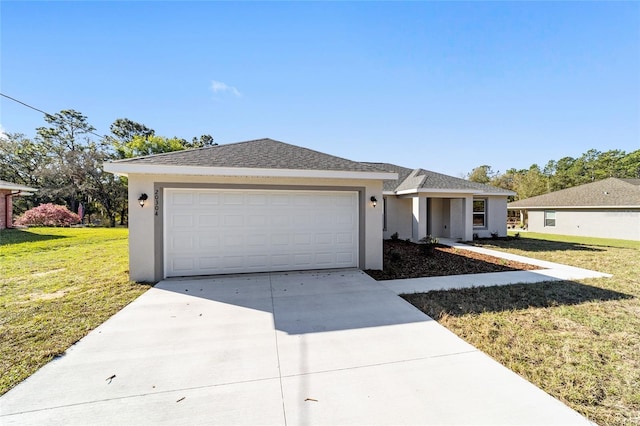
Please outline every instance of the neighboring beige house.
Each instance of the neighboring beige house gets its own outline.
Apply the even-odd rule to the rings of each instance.
[[[13,210],[13,196],[30,195],[37,190],[33,188],[1,180],[0,181],[0,229],[11,228],[13,224],[12,212]]]
[[[528,231],[554,234],[595,237],[632,240],[640,240],[640,179],[629,179],[609,178],[602,180],[510,203],[507,209],[521,212],[521,218],[526,213],[528,217]]]
[[[104,165],[106,171],[129,177],[129,232],[130,276],[135,281],[157,281],[166,277],[254,272],[355,267],[363,269],[381,269],[383,265],[382,239],[397,231],[401,237],[418,240],[430,232],[435,235],[471,239],[476,231],[496,231],[506,235],[506,197],[510,192],[501,190],[497,193],[485,186],[421,170],[414,171],[390,165],[357,162],[269,139],[256,140],[109,162]]]

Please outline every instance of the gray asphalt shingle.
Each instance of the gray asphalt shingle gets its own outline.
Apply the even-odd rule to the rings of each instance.
[[[538,196],[516,201],[508,204],[508,208],[533,208],[556,207],[592,207],[615,206],[625,207],[626,206],[640,206],[640,179],[630,179],[608,178],[606,179]]]
[[[149,165],[161,165],[207,167],[244,168],[310,170],[351,171],[358,172],[375,172],[379,171],[372,166],[323,153],[309,149],[265,138],[256,140],[226,144],[222,145],[160,154],[115,161],[113,163],[119,163]]]
[[[384,190],[397,192],[401,191],[424,190],[434,189],[435,190],[448,190],[476,192],[479,191],[489,194],[504,195],[512,195],[512,191],[507,190],[489,185],[473,182],[447,175],[423,169],[410,169],[392,164],[386,163],[367,163],[375,166],[382,170],[392,171],[398,173],[399,177],[397,181],[384,181]]]

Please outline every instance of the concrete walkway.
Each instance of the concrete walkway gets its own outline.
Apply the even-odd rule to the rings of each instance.
[[[244,275],[161,282],[36,373],[0,398],[0,425],[140,425],[151,424],[346,425],[406,424],[435,425],[585,425],[590,423],[568,407],[482,353],[360,271],[359,270]]]
[[[390,290],[397,294],[403,294],[422,293],[437,290],[445,290],[474,287],[482,287],[513,284],[533,284],[546,281],[578,280],[583,279],[612,277],[609,274],[521,256],[469,245],[446,239],[440,239],[440,243],[462,250],[466,250],[537,266],[544,269],[525,271],[516,271],[476,274],[458,275],[439,277],[430,277],[381,281],[380,283]]]

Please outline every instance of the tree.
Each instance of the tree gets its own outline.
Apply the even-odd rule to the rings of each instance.
[[[156,132],[142,124],[138,123],[126,118],[118,118],[111,124],[110,129],[111,133],[121,142],[130,142],[135,136],[148,137],[152,137]]]
[[[190,144],[185,141],[184,145],[186,149],[195,148],[199,148],[213,146],[217,146],[218,144],[214,142],[214,138],[210,135],[206,134],[202,134],[199,138],[193,137]]]
[[[527,170],[522,170],[518,171],[513,180],[514,189],[518,195],[518,199],[523,199],[547,193],[548,191],[548,178],[543,174],[538,165],[534,164]]]
[[[83,151],[96,146],[88,137],[95,129],[87,120],[85,116],[74,110],[64,110],[53,115],[45,114],[45,120],[51,127],[40,127],[36,129],[39,141],[50,154],[49,161],[40,169],[39,174],[41,181],[40,195],[48,196],[54,201],[61,201],[70,206],[71,211],[77,211],[79,200],[82,196],[79,189],[86,176],[86,169],[81,166]]]
[[[154,135],[147,137],[136,135],[130,141],[117,145],[118,155],[124,158],[129,158],[176,151],[184,150],[185,148],[183,140],[176,138],[168,138]]]
[[[0,179],[30,186],[40,185],[37,177],[39,169],[48,161],[46,149],[41,145],[28,138],[24,134],[14,133],[7,133],[5,138],[0,138]]]
[[[640,149],[627,154],[621,160],[619,165],[620,169],[621,177],[630,178],[636,178],[640,179]]]
[[[473,169],[469,175],[467,176],[467,180],[478,183],[489,184],[494,173],[489,165],[483,165]]]

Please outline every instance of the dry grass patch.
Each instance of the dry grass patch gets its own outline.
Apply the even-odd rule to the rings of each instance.
[[[537,284],[455,290],[403,296],[410,302],[467,341],[600,425],[640,424],[640,242],[588,239],[527,234],[522,239],[507,241],[485,241],[484,247],[614,274],[614,278],[582,280],[578,282],[552,282]]]
[[[86,228],[34,228],[27,230],[0,230],[0,258],[2,277],[0,281],[0,395],[4,393],[30,375],[56,355],[62,354],[70,346],[145,291],[150,286],[131,282],[128,278],[127,229]]]

